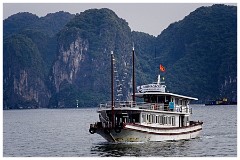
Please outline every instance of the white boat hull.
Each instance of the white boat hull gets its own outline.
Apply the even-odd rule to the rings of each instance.
[[[158,141],[172,141],[186,139],[196,138],[200,133],[202,129],[202,121],[191,126],[185,127],[164,128],[151,127],[139,125],[128,124],[118,133],[113,129],[106,129],[100,128],[95,131],[99,134],[109,142],[137,142]]]

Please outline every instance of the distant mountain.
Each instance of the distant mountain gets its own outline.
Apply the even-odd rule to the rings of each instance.
[[[49,90],[48,79],[48,75],[54,59],[56,58],[57,44],[56,32],[57,34],[73,16],[71,14],[63,12],[59,12],[45,16],[40,18],[30,13],[25,12],[13,15],[3,21],[4,41],[3,46],[4,54],[3,73],[4,84],[3,82],[4,100],[4,108],[24,108],[28,107],[33,108],[44,107],[48,106],[48,102],[51,96],[51,91]]]
[[[114,51],[117,62],[117,66],[119,73],[119,78],[125,78],[124,86],[126,87],[125,98],[129,95],[128,94],[129,83],[131,76],[124,77],[124,73],[130,75],[130,62],[129,60],[130,56],[126,54],[131,52],[131,31],[126,21],[120,18],[111,10],[105,8],[103,9],[91,9],[75,16],[58,35],[58,59],[53,63],[52,74],[50,78],[54,87],[55,96],[51,100],[51,107],[69,107],[76,106],[76,100],[79,100],[79,106],[97,106],[99,102],[104,102],[110,98],[110,90],[109,86],[110,82],[110,52]]]
[[[202,101],[219,98],[226,97],[232,100],[236,101],[237,91],[237,7],[233,6],[219,5],[214,5],[210,7],[201,7],[191,13],[182,20],[178,22],[173,23],[158,36],[156,41],[157,51],[157,57],[158,61],[166,66],[166,81],[170,91],[174,91],[180,93],[197,97]]]
[[[57,33],[68,23],[70,19],[74,17],[75,16],[67,12],[60,11],[60,12],[53,13],[47,14],[47,15],[43,17],[39,17],[33,14],[26,12],[21,12],[13,15],[4,20],[3,25],[3,29],[4,37],[14,34],[19,33],[25,30],[33,30],[42,32],[50,36],[54,36]]]
[[[160,64],[165,66],[166,72],[162,73],[165,79],[169,91],[190,96],[198,97],[200,103],[213,99],[224,97],[236,101],[237,89],[237,10],[236,6],[214,5],[210,7],[201,7],[191,13],[182,20],[169,25],[159,36],[155,37],[145,33],[132,31],[125,20],[120,18],[112,11],[106,8],[100,9],[93,9],[74,15],[64,12],[52,13],[40,18],[30,13],[19,13],[9,17],[3,21],[4,41],[3,45],[4,53],[3,75],[4,101],[4,108],[28,108],[49,107],[53,108],[76,107],[76,103],[83,107],[96,107],[100,102],[104,103],[110,99],[110,52],[114,51],[116,62],[116,78],[115,87],[121,82],[123,86],[123,97],[117,97],[125,100],[131,97],[131,82],[132,76],[131,49],[134,42],[136,57],[136,79],[137,85],[149,83],[156,80]]]
[[[48,100],[50,96],[50,92],[45,84],[46,68],[43,60],[39,50],[32,40],[24,35],[17,34],[5,39],[3,46],[4,46],[4,54],[3,59],[4,57],[3,67],[4,71],[3,75],[4,77],[3,84],[3,89],[4,97],[3,95],[4,103],[4,107],[17,108],[33,107],[35,108],[39,106],[44,106],[48,105]]]
[[[27,28],[33,24],[34,24],[38,21],[39,17],[33,14],[27,12],[23,12],[21,13],[15,14],[9,17],[3,21],[3,33],[4,37],[18,33]]]
[[[142,32],[137,32],[133,31],[132,34],[132,40],[134,43],[135,52],[136,70],[136,84],[138,85],[143,84],[147,84],[157,80],[156,79],[159,69],[159,64],[156,64],[156,58],[155,60],[156,54],[156,47],[155,43],[156,41],[156,37],[150,35]]]

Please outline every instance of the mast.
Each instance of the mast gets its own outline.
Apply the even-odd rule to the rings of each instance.
[[[160,74],[159,72],[157,83],[159,86],[161,83],[160,78]]]
[[[112,117],[112,129],[114,126],[114,122],[115,124],[114,119],[114,78],[113,80],[114,76],[114,71],[113,60],[114,62],[113,55],[113,51],[111,51],[111,103]]]
[[[133,43],[132,54],[132,74],[133,76],[132,81],[132,85],[133,87],[132,86],[133,90],[132,100],[134,103],[135,99],[135,64],[134,51],[134,45]]]

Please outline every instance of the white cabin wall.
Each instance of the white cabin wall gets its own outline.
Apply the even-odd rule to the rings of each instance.
[[[168,114],[158,113],[154,112],[156,113],[145,112],[141,112],[140,117],[140,124],[145,125],[149,125],[159,127],[179,127],[179,115],[173,114]],[[162,117],[160,116],[168,117],[166,118],[168,121],[169,116],[171,119],[171,124],[160,124],[160,119],[158,120],[156,120],[156,117]],[[174,120],[175,125],[173,125],[172,119],[173,120]],[[176,117],[173,119],[172,118],[172,117]],[[154,115],[154,119],[153,117],[152,115]],[[155,122],[157,121],[158,123]]]

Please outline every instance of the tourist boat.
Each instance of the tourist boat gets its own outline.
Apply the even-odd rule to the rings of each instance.
[[[214,105],[237,105],[237,102],[235,101],[231,101],[230,99],[230,102],[227,98],[223,98],[221,99],[213,100],[209,100],[205,105],[205,106]]]
[[[192,113],[192,109],[189,105],[190,101],[194,100],[198,100],[197,98],[166,92],[166,85],[161,79],[160,73],[158,76],[157,82],[151,84],[143,85],[137,87],[137,93],[135,93],[134,58],[134,47],[133,49],[133,88],[132,101],[114,101],[113,94],[113,70],[112,68],[112,101],[109,103],[101,104],[98,110],[100,123],[99,121],[94,124],[90,124],[89,132],[92,134],[97,133],[110,142],[136,142],[159,141],[171,141],[195,138],[201,133],[203,122],[197,121],[190,121],[190,116]],[[141,98],[142,102],[136,102],[135,98]],[[111,60],[113,61],[113,54],[112,52]],[[112,67],[113,69],[113,63],[112,61]]]

